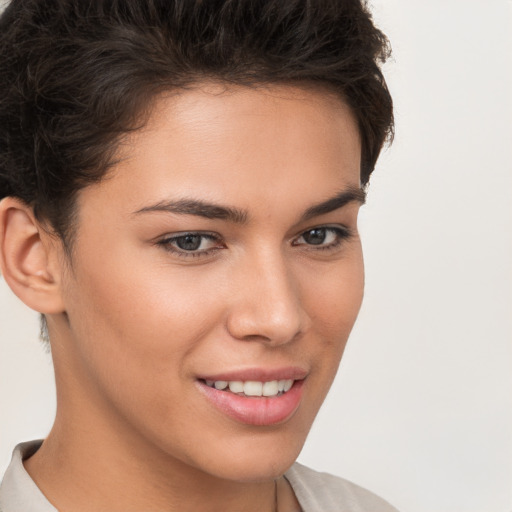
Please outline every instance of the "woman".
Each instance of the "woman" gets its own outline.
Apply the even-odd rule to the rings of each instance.
[[[0,507],[3,511],[162,510],[280,511],[395,510],[383,500],[347,481],[294,464],[336,372],[363,296],[363,263],[356,218],[380,149],[392,130],[391,100],[377,62],[387,56],[386,40],[360,1],[266,2],[137,1],[87,2],[26,0],[11,2],[1,20],[1,98],[0,215],[0,258],[3,278],[26,305],[40,312],[54,361],[58,407],[54,425],[46,440],[18,446],[0,489]]]

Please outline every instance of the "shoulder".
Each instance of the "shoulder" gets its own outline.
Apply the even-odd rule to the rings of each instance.
[[[285,475],[291,486],[304,512],[354,512],[398,512],[394,507],[384,500],[367,490],[349,481],[327,473],[317,472],[296,462]]]
[[[14,450],[11,462],[8,467],[0,484],[0,512],[57,512],[57,510],[49,503],[26,471],[23,465],[23,460],[37,451],[43,441],[39,440],[19,444]]]

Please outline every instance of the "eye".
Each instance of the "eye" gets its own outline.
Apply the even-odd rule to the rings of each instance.
[[[193,256],[200,256],[209,254],[213,251],[224,247],[221,243],[219,237],[213,234],[207,233],[189,232],[191,233],[182,233],[167,237],[157,242],[158,245],[163,247],[167,251],[172,252],[184,257]]]
[[[204,249],[205,248],[200,246],[207,244],[207,240],[204,236],[196,234],[189,234],[174,238],[174,242],[178,248],[187,251],[196,251],[200,249],[200,248]]]
[[[338,227],[315,227],[304,232],[295,240],[293,245],[306,245],[316,247],[319,249],[327,249],[334,248],[341,244],[343,240],[349,238],[351,235],[350,231],[346,228]]]

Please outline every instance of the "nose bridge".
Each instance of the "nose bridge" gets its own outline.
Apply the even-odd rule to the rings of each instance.
[[[228,322],[228,329],[233,336],[239,339],[260,339],[277,344],[285,343],[294,339],[307,327],[307,316],[301,305],[299,286],[282,251],[266,249],[246,256],[244,264],[240,265],[237,276],[236,291],[234,295]]]

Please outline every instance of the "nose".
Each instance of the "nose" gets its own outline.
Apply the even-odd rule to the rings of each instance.
[[[253,340],[260,341],[275,345],[281,345],[292,341],[305,333],[309,327],[310,321],[309,317],[303,306],[300,295],[300,284],[288,267],[282,256],[271,256],[267,255],[252,258],[250,262],[238,268],[231,288],[233,292],[227,322],[228,332],[236,339],[249,341]]]

